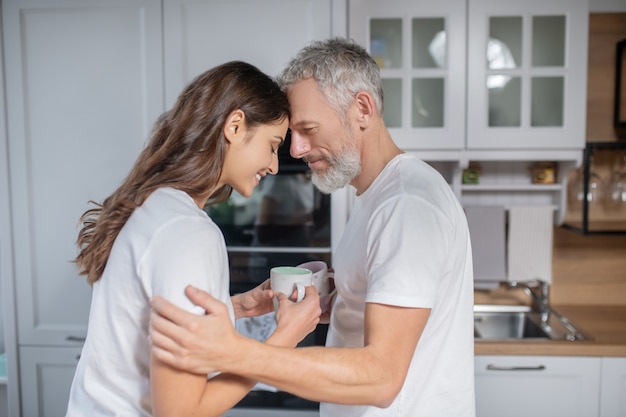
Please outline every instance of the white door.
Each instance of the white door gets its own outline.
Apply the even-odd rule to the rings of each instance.
[[[101,201],[115,189],[126,175],[148,136],[153,122],[163,109],[161,18],[161,2],[157,0],[137,0],[130,3],[124,0],[3,0],[3,39],[5,52],[10,191],[13,230],[14,270],[19,345],[80,345],[85,334],[92,291],[72,261],[76,255],[77,222],[80,216],[89,207],[88,200]]]
[[[621,417],[626,416],[626,357],[606,357],[602,359],[602,373],[601,392],[600,417]]]

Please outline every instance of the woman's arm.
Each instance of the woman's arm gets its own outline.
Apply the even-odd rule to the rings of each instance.
[[[256,383],[254,380],[230,374],[221,374],[207,381],[205,374],[195,374],[175,369],[160,360],[153,354],[151,358],[151,384],[153,412],[154,417],[166,417],[173,416],[180,417],[201,415],[206,416],[219,416],[223,414],[243,398]],[[315,329],[320,316],[319,299],[315,287],[311,286],[306,289],[305,299],[298,303],[293,303],[283,296],[280,301],[279,311],[277,315],[277,328],[265,343],[275,346],[292,348],[308,334]],[[228,331],[236,332],[230,323]],[[199,329],[191,329],[192,333]]]
[[[206,376],[193,374],[175,369],[158,360],[152,354],[151,361],[151,373],[152,411],[154,417],[175,417],[198,416],[210,417],[222,415],[244,397],[255,384],[254,380],[227,374],[221,374],[207,381]]]

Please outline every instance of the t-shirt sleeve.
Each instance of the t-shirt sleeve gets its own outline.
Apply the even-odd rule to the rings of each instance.
[[[447,241],[451,228],[449,223],[438,209],[422,199],[414,196],[402,196],[386,202],[373,215],[368,225],[367,264],[368,289],[365,301],[397,306],[419,308],[432,308],[440,279],[445,266]]]
[[[160,296],[186,310],[199,314],[204,314],[205,310],[193,304],[185,295],[184,290],[188,284],[204,290],[219,298],[224,282],[228,282],[227,257],[224,241],[219,229],[205,219],[197,218],[181,218],[172,221],[161,228],[150,243],[149,248],[140,263],[140,275],[149,296]]]

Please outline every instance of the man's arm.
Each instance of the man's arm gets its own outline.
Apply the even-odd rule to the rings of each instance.
[[[415,348],[430,313],[429,309],[405,308],[369,303],[365,307],[365,346],[360,348],[336,348],[314,347],[294,349],[272,346],[270,340],[265,344],[237,335],[230,323],[226,323],[227,314],[223,305],[206,293],[198,291],[189,294],[192,301],[206,309],[208,316],[196,316],[189,314],[162,300],[157,300],[153,305],[156,314],[152,323],[153,354],[174,367],[201,373],[214,370],[235,374],[261,381],[310,400],[347,404],[367,404],[383,407],[389,406],[403,385]]]

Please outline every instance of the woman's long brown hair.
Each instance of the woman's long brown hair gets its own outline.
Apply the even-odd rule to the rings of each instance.
[[[163,114],[155,123],[150,140],[121,186],[101,204],[90,202],[97,206],[86,211],[80,218],[82,225],[77,241],[80,250],[76,260],[81,275],[85,275],[92,286],[102,275],[114,242],[122,228],[135,209],[141,205],[153,191],[161,187],[170,187],[186,192],[193,198],[207,195],[217,186],[226,152],[227,144],[223,131],[228,116],[237,109],[244,111],[247,129],[253,131],[258,125],[277,123],[290,116],[288,100],[275,81],[250,64],[234,61],[214,68],[200,75],[186,87],[171,110]],[[231,195],[232,187],[225,185],[209,196],[208,204],[223,202]]]

